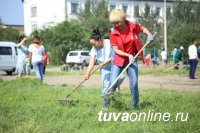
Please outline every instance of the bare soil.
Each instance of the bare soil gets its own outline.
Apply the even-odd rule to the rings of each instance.
[[[190,80],[187,76],[173,75],[160,76],[150,75],[139,75],[139,89],[155,89],[174,90],[182,91],[195,92],[200,92],[200,76],[196,76],[197,79]],[[76,86],[81,82],[83,81],[83,76],[81,75],[67,75],[63,76],[48,76],[44,77],[44,83],[55,86],[68,85],[72,85]],[[92,75],[90,79],[84,82],[83,85],[86,86],[90,87],[93,86],[101,88],[101,86],[100,75]],[[1,71],[0,76],[0,78],[4,80],[13,80],[17,78],[17,76],[15,75],[11,76],[7,76],[3,73]],[[121,88],[122,89],[129,88],[129,83],[128,78],[126,75],[125,81],[122,83]]]

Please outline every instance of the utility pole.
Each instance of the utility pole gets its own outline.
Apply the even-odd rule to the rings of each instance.
[[[167,19],[166,6],[166,0],[164,0],[164,48],[167,53]]]

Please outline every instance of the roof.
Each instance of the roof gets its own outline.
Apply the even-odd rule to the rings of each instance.
[[[1,46],[16,46],[16,43],[12,42],[2,41],[0,41]]]
[[[21,32],[24,32],[24,25],[14,25],[6,24],[3,26],[7,27],[11,27],[16,29]]]

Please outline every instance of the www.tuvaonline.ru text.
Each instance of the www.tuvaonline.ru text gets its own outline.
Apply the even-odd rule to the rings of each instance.
[[[176,121],[187,122],[189,117],[188,114],[189,113],[178,112],[173,115],[173,116],[168,112],[161,113],[159,112],[155,112],[154,110],[150,110],[147,112],[134,112],[130,113],[126,112],[122,113],[108,112],[110,113],[100,111],[98,114],[98,121],[102,121],[106,122],[113,121],[124,121],[122,122],[130,121],[134,122],[141,121],[147,121],[145,122],[152,121],[165,121],[163,122]]]

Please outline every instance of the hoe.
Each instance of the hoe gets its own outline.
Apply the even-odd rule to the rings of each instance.
[[[112,83],[108,89],[107,88],[105,92],[107,93],[102,97],[105,98],[109,98],[109,97],[111,93],[112,92],[110,92],[112,87],[115,85],[118,80],[122,75],[128,68],[133,62],[130,62],[123,70],[118,76]],[[142,51],[150,42],[146,42],[145,44],[141,49],[134,57],[135,58],[139,57],[138,56]],[[157,32],[155,32],[153,36],[155,36]]]

